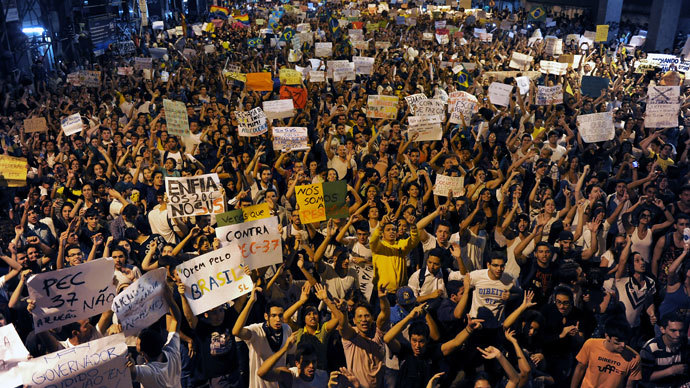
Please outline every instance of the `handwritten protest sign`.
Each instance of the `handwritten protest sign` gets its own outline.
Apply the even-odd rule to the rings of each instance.
[[[190,134],[188,118],[186,106],[183,102],[164,99],[163,103],[165,111],[166,124],[168,133],[177,136],[185,136]]]
[[[19,368],[16,368],[19,362],[27,359],[29,354],[17,332],[13,324],[12,323],[0,327],[0,343],[4,344],[0,348],[0,380],[5,385],[9,387],[13,387],[22,385],[22,379],[19,373]]]
[[[442,196],[447,197],[452,190],[452,192],[454,197],[460,196],[464,191],[464,177],[455,177],[438,174],[434,185],[434,195]]]
[[[610,112],[605,112],[582,115],[577,116],[577,125],[580,134],[584,142],[591,143],[611,140],[615,137],[615,132],[612,113]]]
[[[609,29],[609,25],[605,24],[607,25],[597,25],[596,30],[595,38],[594,41],[597,42],[604,42],[608,40]]]
[[[26,186],[27,170],[27,158],[14,157],[5,155],[0,155],[0,187],[21,187]]]
[[[343,218],[348,216],[348,209],[346,203],[347,184],[343,180],[334,182],[325,182],[321,184],[300,185],[295,188],[296,197],[301,221],[305,224],[322,221],[333,218]]]
[[[537,71],[489,71],[483,73],[482,80],[492,78],[496,81],[503,82],[507,78],[515,78],[521,76],[526,76],[530,79],[535,81],[542,77],[541,73]]]
[[[330,42],[316,42],[315,45],[315,56],[318,57],[331,57],[332,55],[332,43]]]
[[[562,63],[554,61],[549,61],[542,60],[540,63],[540,72],[544,74],[564,75],[567,71],[568,65],[567,63]]]
[[[278,217],[271,216],[241,223],[228,225],[216,228],[216,235],[220,241],[223,247],[230,246],[237,247],[244,264],[251,269],[257,269],[282,262],[282,253],[281,236],[278,230]]]
[[[97,71],[81,70],[80,73],[82,80],[81,82],[82,86],[91,87],[99,87],[100,83],[101,71]]]
[[[31,117],[33,118],[28,118],[24,120],[23,125],[24,123],[24,129],[25,133],[44,132],[48,131],[46,120],[44,117]],[[81,131],[81,126],[80,129]]]
[[[61,127],[65,135],[68,136],[81,132],[83,128],[83,124],[81,116],[79,113],[75,113],[62,119],[61,120]]]
[[[422,93],[418,93],[418,94],[411,95],[404,97],[405,100],[410,108],[418,101],[427,99],[426,95]]]
[[[389,119],[394,119],[397,117],[398,109],[397,107],[398,103],[398,97],[394,96],[380,95],[369,95],[367,101],[367,110],[366,117]]]
[[[148,272],[138,279],[114,298],[112,305],[112,309],[116,315],[119,323],[126,335],[133,335],[156,322],[162,316],[167,312],[168,306],[165,300],[165,293],[167,269],[163,268],[158,269]]]
[[[330,61],[327,61],[326,66],[327,64],[326,70],[327,69],[326,75],[328,78],[332,78],[336,81],[347,80],[354,80],[356,76],[354,70],[354,63],[346,60],[334,60]]]
[[[242,254],[237,244],[231,244],[182,263],[175,268],[182,283],[186,286],[184,295],[189,303],[190,308],[195,315],[201,314],[220,305],[250,292],[254,286],[251,278],[245,274],[242,265]],[[279,239],[276,245],[280,246]],[[250,234],[256,232],[252,230]]]
[[[530,78],[526,76],[516,77],[516,82],[518,86],[519,91],[521,95],[524,95],[528,93],[530,89]]]
[[[19,367],[24,387],[39,388],[78,387],[120,388],[132,386],[131,373],[126,365],[128,360],[128,351],[124,334],[120,333],[64,349],[20,363]]]
[[[517,52],[513,52],[509,66],[511,68],[521,70],[528,70],[533,62],[533,57],[529,55],[524,54]]]
[[[441,116],[436,115],[430,116],[408,116],[408,137],[412,138],[413,134],[419,134],[415,141],[431,141],[440,140],[442,137]]]
[[[217,215],[216,216],[217,225],[218,227],[256,220],[268,217],[271,215],[269,204],[264,202],[256,205],[248,206],[238,209],[233,210]]]
[[[411,107],[412,114],[418,116],[439,116],[441,120],[445,119],[445,107],[443,101],[439,99],[423,99],[414,103]]]
[[[563,92],[562,85],[558,84],[558,85],[552,87],[542,86],[538,86],[536,102],[537,102],[537,105],[548,105],[563,104]]]
[[[510,102],[510,94],[513,90],[513,86],[505,84],[498,82],[494,82],[490,84],[488,91],[489,100],[490,100],[492,104],[502,106],[509,106]]]
[[[136,70],[151,69],[152,67],[152,58],[136,57],[134,59],[134,69]]]
[[[680,108],[680,86],[649,86],[647,94],[648,98],[644,123],[645,127],[663,128],[678,127],[678,115]]]
[[[281,84],[288,85],[297,85],[301,84],[302,80],[302,74],[296,70],[292,69],[287,69],[283,68],[285,69],[280,69],[279,73],[279,77]]]
[[[35,307],[32,313],[36,332],[41,332],[99,314],[109,309],[114,298],[116,289],[113,283],[114,269],[114,263],[111,257],[88,262],[72,267],[38,274],[30,277],[27,283],[30,298],[35,300]]]
[[[464,117],[466,123],[470,123],[472,115],[478,111],[478,101],[476,97],[466,92],[452,92],[448,100],[450,115],[449,121],[454,124],[458,124],[462,122],[462,117]]]
[[[294,105],[292,99],[282,99],[280,100],[275,100],[263,101],[263,111],[265,114],[266,118],[271,120],[276,119],[280,119],[294,116]]]
[[[583,76],[581,80],[581,86],[582,94],[593,98],[597,98],[601,95],[601,91],[608,88],[610,80],[604,77],[588,76]]]
[[[80,72],[72,72],[67,75],[67,82],[72,85],[75,86],[81,86],[82,78],[82,76]]]
[[[308,143],[308,135],[306,127],[273,127],[273,144],[274,150],[290,151],[295,150],[305,150],[310,149]]]
[[[350,269],[354,269],[357,273],[360,287],[360,290],[366,299],[366,300],[370,300],[373,290],[374,286],[373,281],[374,273],[374,269],[372,264],[359,265],[354,263],[350,260]]]
[[[325,72],[323,71],[309,71],[309,81],[312,82],[325,82]]]
[[[238,131],[240,136],[244,136],[251,137],[260,135],[267,132],[268,128],[267,123],[267,117],[261,108],[257,107],[249,111],[235,111],[235,116],[238,122]]]
[[[549,37],[545,39],[545,51],[547,55],[555,56],[563,54],[563,42],[560,38]]]
[[[124,76],[128,75],[132,75],[134,70],[133,67],[118,67],[117,70],[117,74],[120,75]]]
[[[165,182],[166,192],[168,199],[168,214],[170,218],[193,216],[212,214],[219,214],[224,212],[224,203],[222,194],[220,190],[222,186],[216,173],[186,177],[166,177]]]
[[[356,75],[357,74],[371,75],[373,73],[374,59],[373,57],[353,56],[353,61]]]

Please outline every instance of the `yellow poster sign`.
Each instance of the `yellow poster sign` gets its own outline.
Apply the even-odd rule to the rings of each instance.
[[[300,185],[295,188],[297,202],[299,209],[299,214],[301,221],[305,224],[323,221],[326,220],[326,213],[325,202],[322,184],[310,184],[308,185]]]
[[[0,187],[21,187],[26,186],[27,168],[27,159],[23,158],[13,157],[4,155],[0,155]]]
[[[595,38],[595,42],[604,42],[608,41],[609,25],[597,25]]]
[[[279,77],[281,84],[286,85],[297,85],[301,84],[302,80],[302,74],[296,70],[292,69],[280,69],[279,73]]]

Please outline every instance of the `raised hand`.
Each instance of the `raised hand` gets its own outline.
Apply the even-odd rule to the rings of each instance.
[[[484,349],[477,347],[478,350],[482,355],[485,359],[493,359],[498,358],[501,356],[501,352],[496,348],[492,346],[490,346]]]

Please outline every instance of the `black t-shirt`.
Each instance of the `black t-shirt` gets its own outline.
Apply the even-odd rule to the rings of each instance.
[[[444,357],[439,344],[435,343],[431,343],[427,344],[425,351],[420,357],[415,357],[409,344],[401,343],[401,347],[397,354],[400,361],[398,374],[395,387],[398,388],[424,388],[433,375],[439,372],[448,370],[447,366],[444,361]]]
[[[535,294],[534,301],[540,304],[545,304],[555,285],[555,280],[554,276],[555,266],[552,262],[545,268],[540,267],[537,263],[537,259],[532,254],[522,266],[521,264],[520,282],[524,290],[532,290]]]
[[[237,346],[235,342],[235,338],[232,334],[232,329],[238,316],[234,309],[226,309],[224,321],[218,326],[212,326],[203,319],[199,319],[198,323],[195,330],[198,341],[201,366],[206,378],[213,378],[229,374],[237,368],[239,364],[237,353]]]

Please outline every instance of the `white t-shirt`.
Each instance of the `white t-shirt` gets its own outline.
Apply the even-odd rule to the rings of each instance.
[[[168,217],[168,209],[161,211],[160,209],[160,205],[157,205],[149,212],[148,219],[151,228],[152,234],[158,234],[162,236],[165,241],[172,244],[176,244],[176,235],[172,223]]]
[[[632,328],[637,328],[640,324],[640,316],[643,308],[647,308],[652,301],[655,292],[654,281],[650,278],[645,276],[646,281],[642,284],[638,284],[632,277],[625,277],[613,280],[618,294],[619,301],[623,303],[625,307],[627,321]]]
[[[335,156],[330,160],[328,162],[328,167],[336,170],[338,174],[338,179],[344,179],[347,173],[348,168],[352,168],[354,171],[358,168],[353,158],[348,165],[347,161],[342,161],[339,156]]]
[[[274,352],[270,347],[263,328],[263,323],[257,323],[244,327],[252,333],[251,339],[246,341],[249,350],[250,383],[249,388],[279,388],[278,382],[270,382],[262,379],[257,376],[257,372],[262,363],[266,361]],[[292,334],[291,328],[286,324],[282,324],[283,334],[283,339],[281,347],[285,344],[286,339]],[[286,365],[286,357],[282,356],[274,366],[278,367]]]
[[[518,236],[513,241],[507,248],[507,258],[506,267],[504,272],[506,273],[515,279],[519,278],[520,272],[520,267],[516,260],[515,253],[515,249],[522,241],[522,237]],[[535,247],[534,238],[524,249],[522,253],[525,256],[529,256],[533,251]]]
[[[303,380],[299,377],[299,373],[297,367],[291,367],[289,369],[293,376],[291,388],[322,388],[327,387],[329,379],[329,373],[323,370],[316,369],[315,375],[312,381],[307,381]]]
[[[136,365],[136,376],[135,381],[139,382],[142,388],[150,388],[154,387],[169,388],[181,388],[181,368],[180,339],[179,334],[175,332],[169,332],[167,342],[162,351],[167,358],[167,362],[151,362],[144,365]]]
[[[504,318],[504,312],[505,302],[502,298],[503,291],[510,291],[514,286],[514,279],[509,275],[504,272],[501,278],[497,280],[490,279],[488,273],[488,269],[483,269],[470,272],[471,286],[474,287],[470,316],[476,317],[479,308],[484,307],[491,311],[498,321],[502,322]]]
[[[441,268],[436,275],[433,274],[426,268],[423,284],[420,287],[419,277],[421,269],[416,271],[409,277],[408,286],[412,289],[415,296],[416,297],[427,295],[437,290],[442,290],[444,298],[446,295],[445,286]]]

